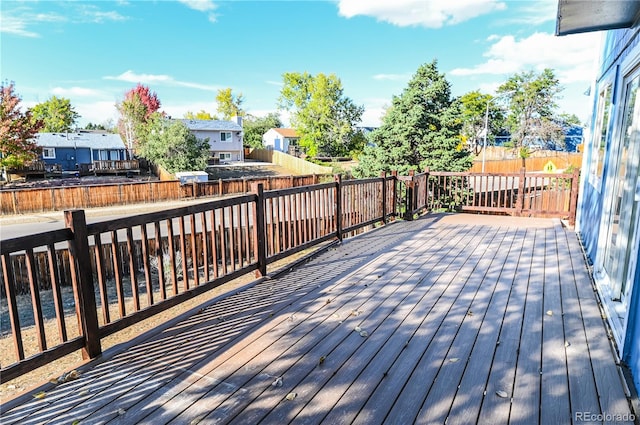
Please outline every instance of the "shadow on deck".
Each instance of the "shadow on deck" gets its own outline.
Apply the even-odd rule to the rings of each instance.
[[[599,415],[625,423],[633,423],[627,396],[576,235],[563,229],[557,220],[510,219],[505,217],[429,215],[412,222],[398,222],[344,242],[280,276],[258,282],[212,302],[162,330],[136,339],[133,343],[113,349],[83,368],[80,379],[46,389],[45,398],[20,397],[2,407],[2,424],[63,423],[269,423],[403,423],[559,424],[601,422]]]

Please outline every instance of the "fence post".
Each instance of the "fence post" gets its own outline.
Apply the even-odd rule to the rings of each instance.
[[[404,219],[408,221],[413,220],[414,198],[414,185],[415,187],[414,177],[415,173],[414,170],[410,170],[409,173],[410,180],[406,182],[406,189],[405,210]]]
[[[342,175],[338,174],[334,176],[336,186],[335,200],[336,222],[336,236],[338,240],[342,241],[342,183]]]
[[[573,172],[571,187],[570,201],[569,210],[569,224],[574,227],[575,224],[578,197],[579,185],[580,169],[576,167]]]
[[[520,172],[518,184],[518,192],[516,200],[515,216],[521,216],[524,208],[525,198],[525,189],[526,171],[525,167],[521,167]]]
[[[74,233],[71,241],[69,251],[72,281],[76,306],[76,312],[82,334],[85,340],[85,345],[82,351],[83,358],[94,358],[101,354],[101,348],[94,288],[90,257],[85,214],[83,210],[64,211],[66,227]]]
[[[387,213],[386,204],[387,198],[386,177],[386,172],[382,171],[380,175],[382,182],[382,193],[381,202],[382,220],[383,224],[387,224]]]
[[[399,182],[397,177],[398,173],[397,170],[393,170],[391,174],[392,174],[393,180],[394,181],[393,188],[392,212],[392,213],[394,217],[396,217],[398,213],[397,204],[397,199],[398,186]]]
[[[222,196],[223,194],[223,182],[221,178],[219,178],[218,181],[218,196]]]
[[[257,245],[256,250],[258,266],[258,270],[256,270],[256,277],[261,277],[266,276],[267,272],[266,240],[265,217],[265,208],[264,187],[262,183],[252,183],[252,189],[251,191],[257,195],[256,204],[256,215],[255,219],[256,237],[256,243]]]

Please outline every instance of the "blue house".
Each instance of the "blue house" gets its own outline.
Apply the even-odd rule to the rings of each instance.
[[[561,36],[582,32],[606,30],[597,74],[592,85],[593,107],[589,138],[585,140],[579,202],[576,227],[581,237],[588,258],[593,265],[593,275],[616,345],[619,357],[630,369],[636,389],[640,389],[640,183],[639,175],[640,157],[640,53],[638,18],[640,11],[640,1],[601,1],[559,0],[556,34]]]
[[[127,150],[119,134],[82,130],[71,133],[37,133],[36,142],[42,149],[41,159],[47,166],[60,165],[63,171],[76,171],[83,167],[88,169],[96,161],[121,161],[127,159]]]

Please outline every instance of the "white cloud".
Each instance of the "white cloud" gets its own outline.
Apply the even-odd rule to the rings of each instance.
[[[115,11],[103,11],[97,6],[78,3],[70,3],[66,5],[65,13],[61,14],[50,12],[46,13],[40,12],[34,12],[32,8],[25,3],[20,2],[20,6],[12,9],[6,8],[0,14],[0,32],[13,34],[24,37],[40,37],[39,33],[30,28],[45,23],[103,23],[109,21],[124,21],[129,18]]]
[[[12,17],[8,17],[3,14],[0,17],[1,26],[0,24],[0,32],[17,35],[19,36],[32,38],[39,37],[38,33],[31,31],[27,29],[27,22],[21,19]]]
[[[8,33],[24,37],[31,37],[29,38],[41,37],[38,33],[27,28],[30,26],[40,23],[63,22],[67,20],[65,17],[54,13],[32,13],[29,8],[19,8],[9,12],[5,10],[0,12],[0,32]]]
[[[177,0],[186,6],[191,9],[201,12],[208,12],[208,18],[210,22],[215,23],[217,20],[217,15],[213,12],[218,6],[211,0]]]
[[[213,1],[209,0],[177,0],[181,3],[192,9],[199,11],[204,12],[212,10],[215,10],[217,6],[215,5]]]
[[[117,76],[105,76],[104,79],[109,80],[125,81],[126,82],[146,84],[148,85],[153,84],[184,87],[207,91],[217,91],[221,87],[212,85],[206,85],[197,83],[175,80],[172,76],[161,74],[136,74],[133,70],[128,70]]]
[[[116,124],[119,116],[115,105],[116,101],[97,101],[95,102],[72,102],[74,109],[80,114],[79,125],[84,126],[90,122],[96,124],[101,124],[111,119]]]
[[[284,85],[284,83],[282,81],[278,81],[269,80],[265,81],[267,84],[276,86],[281,87],[285,86]]]
[[[399,26],[421,26],[429,28],[439,28],[445,25],[454,25],[482,15],[506,9],[505,3],[497,0],[397,0],[391,2],[387,0],[338,0],[339,15],[348,18],[360,15],[374,17],[379,21],[386,22]]]
[[[579,34],[566,37],[559,37],[546,33],[535,33],[528,37],[519,39],[512,35],[503,36],[499,38],[490,37],[488,41],[495,41],[484,54],[487,61],[470,68],[457,68],[450,71],[450,75],[461,76],[486,75],[507,75],[529,70],[541,71],[545,68],[550,68],[554,70],[561,83],[565,84],[580,81],[590,81],[593,76],[595,56],[599,45],[600,35],[596,33]]]
[[[56,87],[51,90],[52,94],[57,96],[72,97],[100,97],[105,95],[105,93],[99,90],[87,88],[79,87],[64,88],[62,87]]]
[[[373,76],[373,79],[383,81],[381,80],[396,81],[407,81],[411,78],[411,74],[407,73],[402,73],[404,74],[377,74]]]
[[[520,2],[514,3],[520,6],[512,18],[507,19],[504,23],[509,24],[540,25],[550,22],[555,21],[557,16],[558,0],[538,0],[534,2]]]

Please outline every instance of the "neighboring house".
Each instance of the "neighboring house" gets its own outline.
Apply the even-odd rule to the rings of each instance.
[[[640,183],[639,175],[640,155],[640,45],[640,29],[636,24],[640,11],[640,1],[599,1],[559,0],[557,34],[562,35],[598,30],[606,30],[598,71],[592,87],[593,106],[589,137],[584,142],[583,162],[576,228],[580,235],[588,257],[592,263],[595,282],[622,361],[629,366],[636,388],[640,389]]]
[[[194,135],[199,139],[208,139],[211,150],[211,157],[220,163],[240,161],[244,161],[243,136],[242,117],[236,117],[235,121],[213,120],[204,120],[180,119]]]
[[[299,147],[300,136],[296,133],[295,129],[289,128],[271,128],[262,136],[263,144],[266,149],[275,150],[286,153],[290,153],[291,148],[295,148]]]
[[[45,167],[52,167],[58,165],[65,171],[75,171],[84,168],[89,170],[95,161],[122,161],[127,159],[127,150],[119,134],[82,130],[70,133],[38,133],[35,138],[37,143],[42,149],[41,160],[45,163]]]

